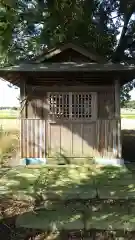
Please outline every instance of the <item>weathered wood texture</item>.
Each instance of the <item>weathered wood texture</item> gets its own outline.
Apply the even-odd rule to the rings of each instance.
[[[37,88],[27,86],[26,89],[27,98],[27,102],[25,112],[22,116],[21,134],[21,157],[53,157],[56,153],[66,155],[64,156],[75,158],[96,157],[96,156],[113,158],[120,157],[121,155],[120,128],[120,120],[115,118],[116,117],[115,110],[116,112],[115,103],[115,87],[109,86],[111,87],[96,87],[98,86],[88,87],[82,86],[81,89],[78,87],[69,87],[69,91],[74,90],[79,91],[83,90],[92,91],[97,92],[97,118],[93,121],[86,122],[68,121],[60,121],[56,119],[52,120],[48,118],[49,108],[47,98],[47,92],[52,91],[58,90],[57,86],[51,89],[46,87],[42,88],[41,87]],[[59,90],[61,91],[68,90],[63,87]]]
[[[21,157],[43,157],[47,154],[48,157],[52,157],[57,154],[61,154],[67,157],[79,158],[80,157],[98,157],[96,156],[104,157],[115,158],[120,156],[121,148],[119,141],[119,120],[97,120],[96,122],[86,123],[67,123],[63,124],[53,123],[48,123],[44,120],[40,120],[22,119],[22,123],[21,128],[22,132],[21,141]]]
[[[113,90],[109,92],[107,91],[98,92],[98,104],[97,102],[98,110],[98,118],[101,119],[114,119],[115,117],[115,108],[114,93],[114,89],[111,89]]]
[[[85,62],[90,62],[90,58],[89,58],[85,56],[84,56],[78,52],[77,52],[72,49],[67,49],[57,55],[55,55],[49,59],[48,58],[48,63],[49,61],[52,62],[80,62],[78,61]],[[96,62],[92,60],[91,60],[91,62]]]
[[[116,158],[120,157],[121,147],[119,144],[119,127],[120,121],[118,120],[98,120],[96,124],[97,130],[96,128],[97,140],[97,150],[100,156],[103,157]]]
[[[105,59],[97,54],[98,53],[93,52],[93,50],[89,52],[87,49],[83,48],[73,44],[74,43],[67,43],[67,44],[56,46],[58,47],[48,50],[50,51],[44,52],[39,56],[35,58],[35,61],[40,63],[45,61],[46,62],[50,61],[53,62],[66,62],[71,61],[80,62],[85,62],[89,61],[90,62],[92,61],[101,63],[105,62]]]
[[[47,96],[47,92],[54,91],[59,91],[65,92],[67,91],[67,87],[60,88],[58,87],[49,88],[45,87],[41,88],[36,87],[34,88],[27,87],[27,94],[28,98],[26,106],[26,111],[27,115],[26,118],[39,119],[47,119],[49,108],[48,109]],[[68,87],[68,91],[75,92],[80,92],[84,91],[89,92],[97,92],[97,105],[98,119],[115,119],[115,108],[114,91],[114,87],[110,86],[104,86],[106,87],[98,86],[87,86],[87,88],[84,84],[84,86],[78,87],[72,86],[74,87]]]
[[[27,73],[27,82],[29,85],[38,86],[43,86],[41,87],[49,86],[53,87],[57,85],[57,86],[61,87],[63,85],[70,87],[68,86],[82,86],[84,85],[87,86],[85,87],[97,85],[95,86],[103,85],[101,86],[111,85],[109,86],[113,85],[114,79],[114,73],[110,78],[110,73],[108,72],[90,72],[81,71],[75,72],[64,72],[64,73],[59,71],[59,72],[36,72],[36,70],[33,76],[33,72],[31,72]]]
[[[118,79],[117,80],[116,78],[114,87],[115,93],[114,92],[115,99],[115,118],[118,119],[120,118],[120,83]]]
[[[30,157],[39,158],[44,158],[46,154],[45,155],[46,149],[46,123],[44,120],[28,119],[21,119],[21,157],[24,158]]]
[[[56,152],[60,154],[62,154],[68,157],[88,157],[93,156],[94,152],[93,154],[96,144],[96,140],[95,136],[96,132],[95,123],[91,123],[85,124],[78,123],[52,124],[50,123],[48,127],[48,155],[49,157],[54,156]]]
[[[26,118],[27,114],[26,112],[27,106],[26,102],[27,104],[26,99],[27,95],[26,90],[26,83],[23,81],[22,80],[20,87],[20,93],[21,107],[21,116],[22,118]]]

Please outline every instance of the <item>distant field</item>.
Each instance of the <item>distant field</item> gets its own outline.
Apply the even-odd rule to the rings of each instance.
[[[15,110],[0,110],[0,128],[2,127],[3,129],[8,130],[19,130],[20,122],[18,118],[19,114],[19,111]]]
[[[0,110],[0,119],[17,119],[19,116],[19,112],[18,110],[14,110],[10,109],[12,110]],[[135,111],[127,112],[126,111],[122,111],[121,114],[121,118],[130,119],[135,119]]]
[[[126,114],[122,114],[121,117],[122,118],[131,119],[135,119],[135,114],[130,115]]]
[[[135,109],[121,109],[121,118],[130,119],[135,119]]]
[[[0,119],[14,119],[18,117],[19,115],[19,111],[15,110],[0,110]]]
[[[4,129],[5,130],[10,130],[8,131],[13,130],[19,130],[20,126],[20,120],[18,119],[13,118],[15,119],[7,118],[9,119],[2,119],[1,117],[0,122],[0,128]]]

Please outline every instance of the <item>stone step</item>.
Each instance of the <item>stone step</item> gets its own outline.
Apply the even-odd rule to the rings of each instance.
[[[18,227],[29,228],[33,229],[46,230],[73,230],[84,229],[88,230],[92,229],[103,230],[118,230],[131,231],[135,231],[135,203],[132,203],[128,206],[127,204],[109,201],[101,201],[93,203],[90,203],[86,205],[81,203],[75,203],[77,204],[70,203],[66,205],[57,202],[57,204],[51,206],[47,209],[43,208],[33,211],[25,213],[21,215],[17,218],[16,225]]]

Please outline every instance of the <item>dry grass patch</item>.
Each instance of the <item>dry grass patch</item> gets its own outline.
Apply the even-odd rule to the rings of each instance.
[[[8,159],[9,159],[13,156],[15,156],[18,151],[19,145],[19,135],[18,131],[12,130],[13,131],[9,130],[11,131],[5,131],[1,126],[0,131],[0,164],[2,165],[7,163]]]

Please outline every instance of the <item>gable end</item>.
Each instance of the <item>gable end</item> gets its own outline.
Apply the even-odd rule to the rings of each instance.
[[[64,45],[54,49],[50,50],[46,53],[43,54],[34,60],[39,63],[48,62],[85,62],[100,63],[104,63],[105,61],[105,60],[96,54],[91,53],[85,49],[81,47],[79,47],[73,44],[69,43],[69,44]]]

